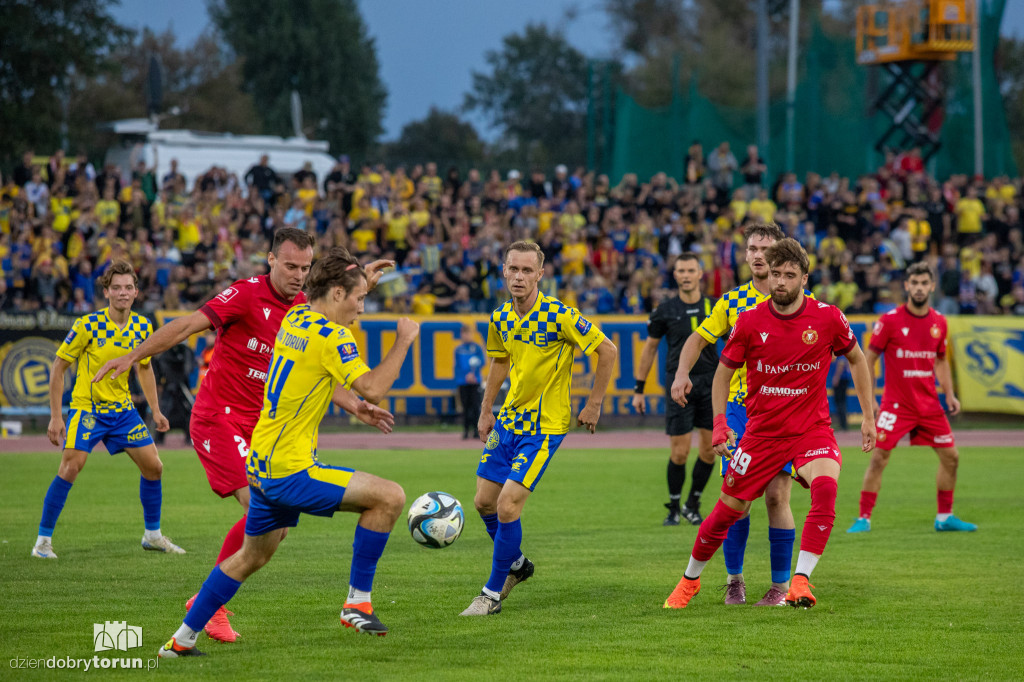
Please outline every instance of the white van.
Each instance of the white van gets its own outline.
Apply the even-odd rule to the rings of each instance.
[[[329,142],[296,137],[285,138],[259,135],[238,135],[187,130],[159,130],[156,124],[147,118],[117,120],[103,126],[117,134],[118,142],[106,151],[105,164],[117,164],[125,178],[131,177],[132,162],[142,160],[151,168],[156,160],[155,174],[159,181],[169,171],[171,159],[177,159],[178,172],[185,176],[190,188],[197,177],[215,166],[226,168],[229,174],[234,173],[243,183],[246,172],[259,162],[261,155],[268,154],[270,166],[283,178],[287,178],[310,163],[321,185],[336,161],[328,154]]]

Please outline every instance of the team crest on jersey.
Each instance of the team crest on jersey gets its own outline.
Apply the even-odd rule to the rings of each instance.
[[[339,346],[339,353],[340,353],[342,362],[348,362],[355,359],[359,356],[356,344],[350,342],[348,343],[344,343]]]
[[[909,327],[902,327],[901,330],[904,336],[908,336],[909,332]]]
[[[221,301],[225,303],[229,301],[237,294],[237,290],[233,287],[228,287],[219,294],[216,298]]]
[[[729,473],[726,478],[726,486],[729,487],[733,487],[735,484],[735,480],[732,474],[730,473]]]
[[[808,329],[803,331],[801,337],[803,342],[808,345],[814,345],[818,340],[818,333],[812,329]]]
[[[586,335],[590,330],[592,325],[590,321],[586,320],[582,315],[577,320],[575,324],[576,328],[581,334]]]
[[[941,332],[937,324],[933,324],[930,328],[930,335],[934,338],[939,338]]]
[[[497,431],[492,429],[487,438],[485,448],[488,450],[492,450],[498,447],[499,443],[499,437]]]
[[[92,430],[96,425],[96,419],[94,415],[90,414],[83,415],[81,422],[82,426],[88,430]]]
[[[886,433],[883,431],[878,431],[877,436],[877,441],[882,442],[886,440]]]

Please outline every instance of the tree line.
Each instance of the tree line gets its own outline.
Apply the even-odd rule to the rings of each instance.
[[[436,160],[461,164],[524,165],[583,164],[586,158],[588,106],[593,106],[595,62],[571,44],[564,31],[572,22],[571,11],[560,30],[536,22],[505,36],[500,45],[487,52],[460,107],[451,112],[433,108],[403,128],[396,141],[380,141],[388,92],[380,77],[377,52],[355,0],[263,0],[256,8],[246,0],[207,0],[212,28],[185,47],[178,47],[173,32],[133,31],[117,23],[116,0],[35,0],[31,2],[0,2],[0,162],[8,167],[24,148],[57,149],[65,138],[73,149],[99,153],[111,140],[97,125],[114,119],[146,116],[150,57],[156,56],[163,68],[162,108],[176,112],[163,126],[238,133],[293,134],[290,95],[297,90],[303,103],[303,134],[330,142],[332,152],[391,163]],[[615,82],[643,104],[660,107],[671,99],[672,78],[694,83],[712,100],[725,106],[754,107],[756,0],[604,0],[601,6],[616,37],[600,64]],[[1003,37],[998,51],[997,70],[1018,166],[1024,166],[1024,39]],[[852,33],[857,0],[841,0],[824,13],[821,2],[804,3],[801,31],[806,35],[812,16],[831,31]],[[784,86],[785,16],[778,12],[771,16],[770,79],[772,97],[780,96]],[[473,112],[499,133],[495,142],[487,143],[466,117]]]

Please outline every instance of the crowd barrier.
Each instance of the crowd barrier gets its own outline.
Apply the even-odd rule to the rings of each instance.
[[[1018,318],[971,316],[949,317],[950,349],[960,400],[966,412],[996,412],[1024,414],[1024,320]],[[477,330],[479,343],[485,343],[488,320],[487,315],[437,315],[413,318],[420,323],[420,333],[389,396],[389,409],[400,415],[446,415],[454,411],[453,399],[458,383],[454,375],[454,354],[463,324],[469,323]],[[30,314],[0,314],[0,407],[36,407],[48,404],[49,371],[57,347],[73,323],[76,316],[45,312]],[[646,337],[646,316],[620,315],[588,316],[618,346],[619,354],[603,409],[606,415],[634,415],[631,403],[635,374]],[[395,340],[396,317],[391,315],[365,315],[352,330],[369,366],[378,365]],[[656,363],[647,379],[648,410],[654,414],[664,414],[666,394],[662,373],[667,357],[666,343],[662,341]],[[594,366],[590,359],[577,352],[571,390],[575,411],[583,405],[592,384]],[[852,316],[849,321],[863,348],[868,341],[875,316]],[[178,311],[160,311],[154,316],[159,325],[183,313]],[[859,405],[851,386],[847,400],[849,413],[859,413]],[[877,393],[881,391],[882,373],[877,371]]]

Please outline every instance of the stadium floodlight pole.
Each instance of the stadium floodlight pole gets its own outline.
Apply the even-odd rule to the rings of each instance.
[[[980,3],[975,3],[973,20],[972,24],[974,43],[972,59],[973,103],[974,127],[974,172],[976,176],[984,176],[984,148],[982,87],[981,64],[981,38],[979,14]]]
[[[760,155],[770,163],[769,103],[768,36],[769,17],[768,12],[768,0],[757,0],[757,11],[756,56],[757,61],[756,70],[757,83],[756,87],[757,109],[757,141]]]
[[[790,5],[789,39],[787,73],[786,118],[786,148],[785,153],[786,165],[785,172],[794,172],[795,120],[795,100],[797,63],[797,50],[800,0],[791,0]]]

